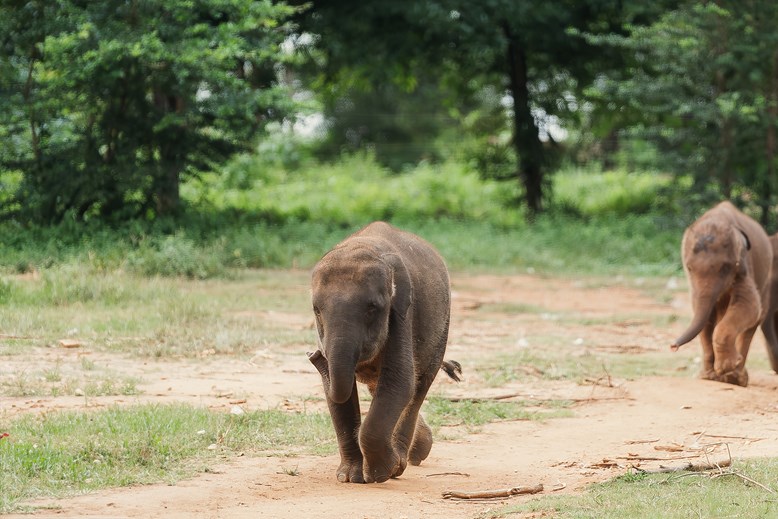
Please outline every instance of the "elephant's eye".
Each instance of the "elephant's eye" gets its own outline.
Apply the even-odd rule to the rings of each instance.
[[[367,313],[367,314],[371,316],[376,314],[379,308],[379,305],[375,302],[368,302],[366,309]]]

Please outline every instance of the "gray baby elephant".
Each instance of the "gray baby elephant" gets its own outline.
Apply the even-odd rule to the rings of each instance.
[[[397,229],[384,222],[375,222],[348,237],[323,256],[312,271],[312,302],[321,349],[307,355],[320,373],[329,409],[338,440],[341,462],[336,474],[339,482],[382,482],[401,475],[409,462],[416,466],[428,456],[432,445],[432,431],[419,414],[419,410],[438,371],[442,368],[455,380],[462,367],[454,361],[444,362],[450,316],[450,289],[447,269],[442,258],[430,244],[415,235]],[[373,399],[363,424],[361,420],[356,381],[366,384]]]

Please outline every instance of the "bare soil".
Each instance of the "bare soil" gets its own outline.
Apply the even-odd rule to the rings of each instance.
[[[533,421],[492,422],[471,435],[456,424],[442,428],[429,458],[419,467],[410,466],[400,478],[376,485],[339,484],[334,477],[339,457],[300,456],[289,458],[243,456],[225,460],[217,470],[171,486],[164,484],[106,490],[77,497],[29,503],[41,507],[34,517],[251,518],[472,518],[534,496],[519,496],[491,501],[454,501],[441,497],[446,490],[479,491],[543,484],[543,494],[581,492],[587,485],[621,475],[634,465],[649,470],[704,460],[707,450],[711,459],[778,456],[778,377],[767,368],[762,335],[755,338],[748,364],[752,383],[746,388],[696,379],[700,346],[697,341],[674,354],[668,348],[673,338],[685,327],[690,311],[682,280],[671,280],[667,287],[643,287],[631,280],[578,280],[532,276],[453,274],[453,304],[451,331],[447,357],[462,362],[466,379],[457,384],[440,375],[430,393],[449,397],[574,399],[573,417]],[[148,360],[93,351],[86,347],[69,349],[41,348],[11,362],[64,365],[86,355],[95,362],[110,362],[115,371],[143,379],[140,397],[0,398],[0,407],[9,414],[103,406],[118,403],[184,401],[226,411],[236,404],[247,410],[281,406],[294,410],[317,405],[304,397],[321,394],[320,378],[305,356],[306,344],[295,348],[262,347],[250,360],[216,356],[185,360]],[[482,370],[468,369],[488,359],[524,349],[560,349],[572,359],[604,353],[627,356],[658,355],[664,368],[655,376],[618,379],[604,369],[596,376],[557,380],[534,365],[514,366],[524,376],[497,386],[486,384]],[[311,325],[308,307],[295,312],[247,312],[247,318],[265,319],[301,329]],[[305,290],[304,282],[293,290]]]

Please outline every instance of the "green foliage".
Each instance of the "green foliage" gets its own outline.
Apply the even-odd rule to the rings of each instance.
[[[258,411],[239,416],[210,412],[206,409],[179,404],[166,406],[144,405],[123,408],[117,407],[88,413],[68,412],[23,416],[12,421],[2,430],[10,435],[0,441],[0,469],[3,475],[3,490],[0,494],[0,514],[14,510],[18,501],[37,497],[71,495],[100,488],[166,481],[170,483],[203,471],[223,453],[299,450],[318,453],[332,453],[334,449],[331,421],[328,415],[287,413],[277,410]]]
[[[196,199],[204,200],[218,209],[234,208],[243,211],[259,208],[264,212],[285,219],[293,218],[342,225],[356,225],[378,219],[391,219],[401,223],[430,218],[449,218],[467,220],[486,220],[501,224],[517,223],[518,217],[507,206],[512,194],[511,189],[492,181],[481,181],[477,175],[461,165],[451,162],[435,166],[423,164],[403,174],[394,174],[377,163],[372,154],[345,155],[336,164],[309,166],[293,173],[285,173],[273,180],[259,171],[251,189],[239,190],[226,188],[217,176],[210,177],[212,181],[201,185],[201,191],[190,194]]]
[[[370,155],[343,156],[339,162],[316,167],[305,162],[299,171],[290,172],[262,161],[237,160],[244,166],[238,187],[231,176],[206,175],[185,185],[182,192],[192,208],[180,218],[130,222],[112,228],[99,222],[79,223],[69,219],[55,227],[22,226],[10,222],[0,226],[0,266],[6,272],[34,272],[74,263],[105,274],[117,269],[148,276],[225,277],[242,268],[311,266],[323,253],[349,233],[374,220],[384,219],[423,236],[440,248],[452,268],[533,268],[539,271],[595,273],[628,272],[639,274],[673,273],[678,270],[677,251],[682,230],[694,214],[675,215],[675,198],[664,197],[665,176],[649,174],[571,173],[558,175],[555,182],[559,210],[540,217],[532,226],[523,222],[519,212],[509,207],[516,187],[480,177],[466,167],[452,162],[439,165],[424,165],[397,175],[378,165]],[[75,276],[68,287],[66,267],[62,274],[46,273],[64,281],[51,284],[51,299],[86,301],[110,289]],[[678,196],[678,206],[687,206],[684,196]],[[111,296],[121,301],[121,292]]]
[[[179,210],[179,181],[198,172],[211,169],[236,151],[251,145],[267,120],[283,117],[294,106],[278,85],[274,67],[288,59],[280,47],[288,31],[283,21],[295,11],[281,2],[225,0],[219,2],[193,1],[24,2],[13,0],[0,6],[0,69],[5,70],[0,85],[0,170],[24,172],[13,199],[24,216],[45,222],[60,221],[69,213],[79,219],[164,214]]]
[[[671,178],[667,175],[652,173],[626,173],[622,171],[590,172],[583,170],[560,172],[555,180],[554,203],[582,216],[589,217],[600,215],[610,215],[625,216],[649,212],[653,209],[667,209],[657,206],[661,203],[660,192],[670,184]]]
[[[654,18],[671,1],[640,4],[606,1],[571,1],[559,2],[491,0],[476,2],[458,0],[406,1],[389,2],[355,0],[335,2],[312,1],[311,8],[298,18],[302,30],[317,35],[308,47],[315,60],[320,91],[332,98],[326,106],[336,128],[346,128],[333,137],[338,144],[351,140],[353,145],[372,145],[380,134],[401,133],[400,142],[414,136],[414,145],[429,148],[424,129],[437,130],[443,106],[462,118],[485,107],[475,99],[486,90],[498,91],[500,104],[509,95],[512,118],[500,113],[501,131],[474,135],[476,141],[487,137],[487,143],[477,147],[476,160],[484,163],[484,175],[509,175],[523,183],[523,196],[533,214],[541,209],[553,152],[540,141],[560,119],[577,122],[583,113],[575,99],[577,93],[605,73],[624,64],[619,48],[602,49],[576,36],[573,30],[599,34],[620,33],[624,23],[641,24]],[[408,113],[421,100],[430,100],[415,113]],[[488,141],[505,133],[511,134],[508,140]],[[513,160],[513,168],[504,168],[505,159]],[[440,92],[437,96],[429,96],[430,89]],[[345,103],[349,110],[337,110]],[[386,152],[378,156],[384,162]]]
[[[633,55],[633,65],[620,80],[604,81],[589,91],[598,104],[642,115],[629,129],[629,133],[655,143],[659,148],[662,167],[682,175],[692,174],[695,181],[695,191],[703,192],[708,203],[723,198],[741,198],[746,201],[753,200],[762,208],[762,223],[767,223],[767,213],[775,202],[776,140],[776,119],[778,115],[778,61],[776,57],[778,8],[774,2],[764,1],[750,2],[723,1],[719,2],[687,2],[677,10],[666,12],[653,26],[634,27],[628,38],[590,36],[589,40],[626,49]]]

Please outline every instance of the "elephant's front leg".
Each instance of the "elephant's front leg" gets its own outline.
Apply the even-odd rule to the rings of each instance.
[[[711,317],[704,327],[699,337],[702,347],[702,367],[700,375],[701,378],[711,380],[716,380],[716,376],[714,366],[715,359],[713,341],[713,334],[715,327],[715,316],[716,312],[714,311]]]
[[[399,472],[403,462],[398,451],[395,446],[394,433],[397,423],[409,402],[413,393],[413,379],[412,374],[405,373],[401,370],[390,370],[384,366],[369,411],[359,432],[359,442],[364,458],[364,477],[366,482],[384,482]]]
[[[326,399],[337,438],[341,461],[336,473],[337,480],[341,482],[364,483],[363,470],[363,457],[357,440],[361,419],[358,397],[358,393],[355,379],[350,398],[346,401],[340,404],[333,402],[328,396],[330,384],[328,362],[318,349],[316,352],[309,354],[309,359],[320,374],[325,391]]]
[[[349,400],[341,404],[337,404],[327,398],[328,406],[337,437],[341,461],[336,473],[337,478],[339,482],[366,483],[363,476],[363,456],[358,443],[358,436],[361,420],[356,382]]]
[[[748,385],[749,377],[745,365],[751,342],[758,326],[754,326],[746,330],[737,336],[736,343],[737,361],[734,369],[723,374],[720,379],[723,382],[738,385],[745,387]]]
[[[428,455],[432,446],[432,431],[421,416],[419,412],[434,377],[434,375],[421,377],[417,382],[415,393],[409,405],[405,410],[396,428],[395,433],[396,448],[401,460],[400,467],[392,477],[400,476],[409,462],[413,465],[419,465]]]
[[[750,344],[759,322],[761,307],[756,290],[752,286],[746,285],[734,291],[729,307],[721,321],[717,324],[713,337],[713,342],[715,358],[714,367],[717,380],[730,383],[742,385],[747,384],[747,376],[744,365]]]

